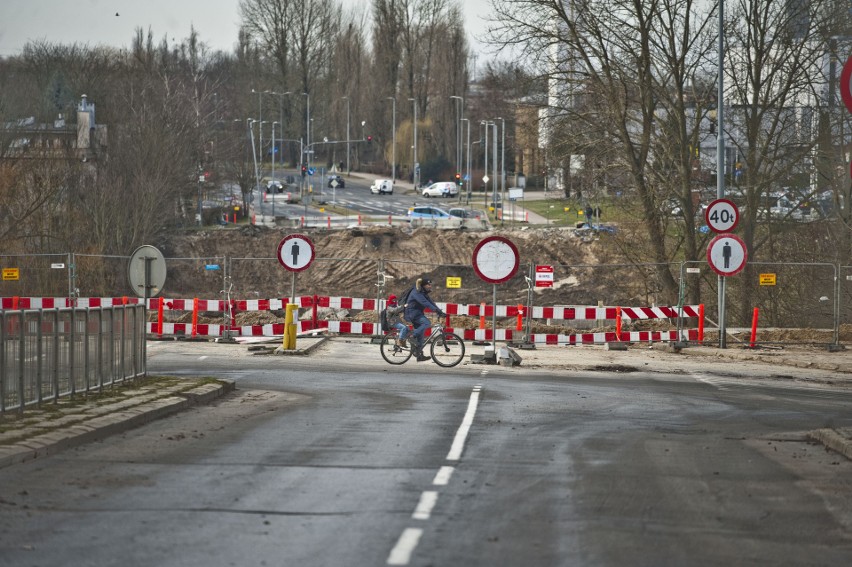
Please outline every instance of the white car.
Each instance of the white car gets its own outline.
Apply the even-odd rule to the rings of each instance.
[[[372,194],[393,194],[393,180],[389,179],[376,179],[370,188]]]
[[[422,190],[422,196],[427,198],[430,197],[452,197],[457,196],[459,192],[458,185],[453,182],[437,182],[430,185]]]

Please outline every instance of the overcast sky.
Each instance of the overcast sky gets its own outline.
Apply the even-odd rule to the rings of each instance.
[[[239,0],[0,0],[0,56],[18,55],[28,40],[43,40],[65,44],[78,43],[92,46],[103,44],[117,47],[130,46],[136,28],[151,29],[158,44],[166,34],[171,44],[172,39],[179,41],[189,36],[190,27],[194,26],[203,41],[215,49],[231,51],[237,39]],[[483,51],[474,36],[483,34],[486,23],[479,17],[489,13],[487,0],[462,0],[469,40],[474,51]],[[370,0],[341,0],[345,10],[357,8],[368,9]]]

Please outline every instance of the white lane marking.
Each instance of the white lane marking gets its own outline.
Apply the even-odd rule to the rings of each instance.
[[[467,410],[463,419],[462,423],[457,432],[446,460],[451,461],[458,461],[461,457],[469,430],[472,424],[477,407],[479,398],[481,385],[477,385],[471,394]]]
[[[418,544],[424,530],[417,528],[406,528],[402,533],[397,543],[391,551],[387,561],[387,565],[407,565],[410,561],[412,553]]]
[[[427,520],[431,517],[431,512],[437,502],[439,493],[436,491],[424,491],[421,496],[420,500],[412,516],[413,519],[422,520]]]
[[[435,477],[433,481],[433,485],[443,486],[447,486],[454,471],[454,467],[450,466],[442,466],[439,470]]]
[[[201,356],[197,359],[200,360],[204,360],[208,358],[208,356],[206,355],[202,356]]]

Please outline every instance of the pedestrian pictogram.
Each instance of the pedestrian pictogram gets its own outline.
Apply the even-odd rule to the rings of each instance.
[[[284,238],[278,246],[277,255],[279,261],[288,271],[298,272],[304,270],[311,264],[314,258],[314,249],[312,241],[306,236],[299,234],[291,234]]]
[[[707,260],[711,268],[720,276],[731,276],[740,272],[745,266],[747,259],[747,250],[744,242],[738,236],[728,233],[721,234],[712,239],[708,245],[707,254]]]

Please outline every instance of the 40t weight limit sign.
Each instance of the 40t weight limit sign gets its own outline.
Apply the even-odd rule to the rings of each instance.
[[[735,203],[728,199],[716,199],[710,203],[705,211],[705,221],[710,230],[717,233],[727,233],[733,230],[739,222],[739,212]]]

